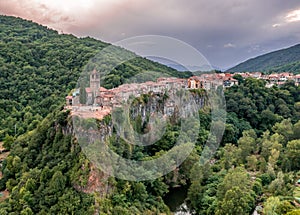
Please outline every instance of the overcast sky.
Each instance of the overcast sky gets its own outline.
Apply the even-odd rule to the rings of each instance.
[[[300,43],[300,0],[187,0],[71,0],[0,0],[0,14],[13,15],[32,20],[55,29],[61,32],[74,34],[78,36],[90,36],[112,43],[129,37],[148,34],[170,36],[183,41],[194,47],[202,53],[212,65],[222,68],[227,68],[247,59],[267,52]]]

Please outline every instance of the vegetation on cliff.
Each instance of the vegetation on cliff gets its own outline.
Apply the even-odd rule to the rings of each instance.
[[[257,204],[263,205],[263,214],[296,214],[300,212],[294,197],[300,197],[295,185],[300,176],[300,159],[300,87],[288,82],[281,87],[265,88],[264,81],[250,78],[226,90],[227,116],[225,131],[220,147],[212,159],[200,166],[199,160],[209,134],[211,121],[210,107],[205,106],[199,112],[200,126],[195,149],[179,168],[159,179],[141,182],[132,182],[105,176],[86,157],[73,134],[69,113],[60,108],[65,95],[74,87],[79,74],[85,63],[100,49],[108,45],[90,38],[79,39],[69,35],[60,35],[56,32],[30,22],[11,17],[0,16],[1,22],[0,45],[3,51],[0,55],[2,97],[0,101],[1,131],[0,136],[6,147],[11,149],[10,154],[2,163],[3,176],[0,180],[0,190],[9,190],[9,197],[0,204],[0,214],[94,214],[96,210],[101,214],[171,214],[164,198],[172,188],[180,186],[188,189],[187,204],[190,210],[198,214],[250,214]],[[113,135],[109,146],[120,155],[129,159],[141,160],[166,153],[174,144],[180,132],[177,121],[169,123],[163,137],[151,148],[134,146]],[[113,87],[123,83],[126,77],[148,70],[164,71],[175,76],[187,75],[141,58],[137,58],[115,69],[105,78],[107,87]],[[146,132],[147,126],[138,114],[131,122],[138,132]],[[145,95],[134,102],[147,104],[149,97]],[[101,123],[108,125],[111,119],[108,115]],[[194,94],[204,96],[204,92],[195,90]],[[16,137],[13,137],[16,124]]]
[[[225,93],[228,103],[228,115],[224,137],[220,147],[212,160],[204,165],[198,165],[202,150],[205,145],[210,126],[210,110],[206,107],[199,112],[201,123],[199,134],[195,149],[184,163],[176,170],[156,180],[141,182],[133,182],[107,177],[99,178],[104,182],[102,186],[106,187],[105,191],[83,193],[90,180],[89,176],[93,170],[92,164],[88,161],[68,128],[68,112],[58,111],[51,114],[40,123],[37,129],[19,137],[12,145],[11,154],[3,163],[3,178],[0,182],[2,190],[7,188],[10,193],[9,199],[1,204],[1,213],[44,214],[52,213],[77,214],[92,214],[95,209],[104,214],[140,214],[171,213],[164,202],[164,196],[175,186],[188,186],[187,205],[198,214],[250,214],[257,204],[263,204],[265,213],[271,213],[284,214],[291,213],[297,208],[294,202],[295,192],[295,181],[299,177],[300,127],[299,88],[289,83],[280,88],[265,88],[262,80],[248,79],[242,84],[228,89]],[[124,157],[137,160],[145,159],[149,156],[159,156],[172,146],[178,134],[178,125],[170,124],[163,138],[151,149],[130,145],[121,139],[115,137],[111,139],[110,147]],[[143,121],[135,120],[135,126],[139,125]],[[108,118],[105,121],[106,125],[112,119]],[[144,102],[145,96],[138,102]],[[247,101],[242,100],[247,97]],[[276,197],[276,201],[271,200]]]
[[[0,99],[0,141],[7,135],[17,136],[35,128],[37,125],[46,115],[64,102],[64,98],[76,85],[81,73],[86,69],[95,69],[90,67],[99,65],[102,62],[92,63],[87,64],[90,60],[95,58],[99,52],[110,45],[101,41],[90,38],[78,38],[72,35],[61,34],[38,24],[18,18],[0,15],[0,46],[1,50],[0,57],[0,88],[1,92]],[[176,76],[189,76],[189,73],[180,73],[175,70],[163,65],[156,63],[135,55],[127,50],[112,46],[116,52],[105,59],[106,63],[115,62],[120,54],[133,56],[132,59],[108,70],[105,77],[101,77],[103,80],[103,86],[109,88],[115,87],[125,82],[127,78],[148,71],[156,71],[162,74]],[[101,70],[106,68],[103,64]],[[84,68],[88,64],[89,68]]]

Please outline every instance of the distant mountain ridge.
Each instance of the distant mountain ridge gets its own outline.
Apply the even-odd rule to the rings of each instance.
[[[106,76],[102,76],[102,86],[108,88],[114,88],[124,83],[132,77],[147,73],[150,78],[155,78],[159,75],[166,75],[178,77],[190,77],[190,73],[179,72],[174,69],[138,56],[127,50],[116,47],[104,42],[89,37],[83,38],[78,38],[72,35],[62,34],[34,22],[10,16],[6,16],[0,15],[0,72],[0,141],[7,135],[5,134],[18,136],[36,127],[38,123],[58,106],[64,102],[64,98],[71,90],[75,88],[80,75],[84,69],[91,70],[95,68],[102,71],[107,71]],[[112,47],[115,52],[106,57],[96,58],[99,52],[108,46]],[[125,62],[117,66],[112,69],[108,66],[115,62],[122,56],[132,56],[132,59]],[[152,70],[156,72],[154,77]]]
[[[298,44],[291,47],[279,50],[262,55],[248,60],[232,68],[227,70],[229,72],[250,72],[254,71],[277,72],[287,72],[300,73],[300,44]]]
[[[187,71],[194,72],[203,71],[201,72],[215,70],[222,70],[222,69],[216,66],[212,65],[204,64],[206,65],[181,65],[180,63],[167,59],[161,57],[153,56],[147,56],[146,58],[150,60],[167,66],[181,72]]]

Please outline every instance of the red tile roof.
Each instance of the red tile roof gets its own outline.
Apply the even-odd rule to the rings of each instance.
[[[102,87],[100,87],[99,90],[101,92],[108,91],[106,88]]]
[[[86,93],[92,93],[92,92],[91,88],[85,88]]]
[[[116,95],[110,94],[106,94],[108,95],[103,95],[104,98],[112,98]]]

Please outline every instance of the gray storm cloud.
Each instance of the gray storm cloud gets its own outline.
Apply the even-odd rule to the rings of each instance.
[[[222,68],[226,68],[246,59],[263,53],[295,44],[300,41],[300,6],[300,1],[296,0],[283,1],[279,0],[253,0],[249,1],[241,0],[228,0],[224,1],[216,0],[207,1],[201,0],[186,1],[172,0],[161,1],[157,0],[146,1],[142,0],[81,0],[75,1],[67,0],[63,1],[53,0],[25,0],[21,1],[13,0],[0,0],[0,13],[17,16],[32,20],[67,33],[72,33],[78,36],[90,36],[110,42],[114,42],[128,37],[149,34],[169,36],[179,39],[191,45],[197,49],[214,65]]]

